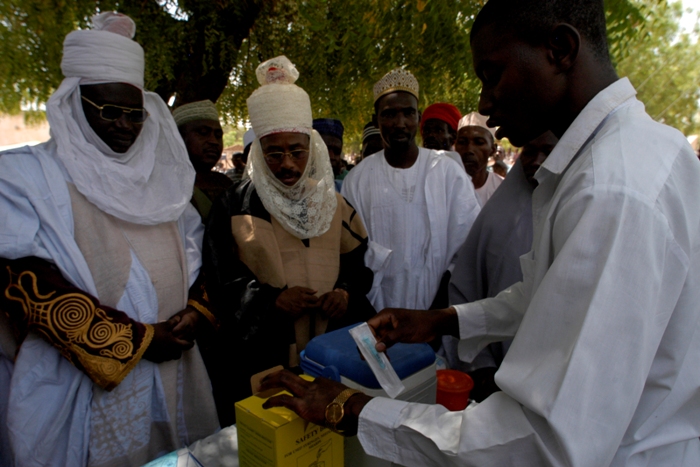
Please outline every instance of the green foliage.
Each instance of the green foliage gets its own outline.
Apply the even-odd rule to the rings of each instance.
[[[627,76],[638,91],[638,98],[646,105],[646,109],[651,117],[679,129],[687,135],[700,133],[700,122],[696,121],[700,96],[700,43],[697,35],[680,34],[679,21],[682,11],[681,3],[656,2],[641,7],[649,19],[642,32],[629,41],[626,57],[619,62],[617,68],[620,76]]]
[[[477,109],[480,85],[473,73],[468,33],[482,2],[476,0],[129,0],[1,0],[0,11],[0,112],[17,111],[21,102],[45,102],[61,80],[60,63],[63,36],[73,29],[88,26],[91,14],[113,8],[129,15],[137,22],[137,40],[145,47],[147,63],[146,85],[166,99],[175,93],[180,103],[203,98],[215,99],[230,125],[247,119],[246,99],[257,86],[254,70],[264,60],[284,53],[295,63],[301,74],[298,84],[310,94],[314,116],[338,118],[345,123],[347,144],[358,143],[362,129],[373,113],[372,85],[393,67],[404,66],[415,74],[421,84],[421,108],[438,101],[453,102],[465,113]],[[697,81],[697,75],[685,70],[697,67],[697,44],[688,37],[670,46],[677,18],[677,7],[668,7],[666,0],[606,0],[611,54],[621,73],[629,75],[655,116],[658,107],[673,105],[659,114],[668,121],[686,128],[697,108],[697,95],[676,81],[678,70]],[[666,95],[675,86],[683,90],[682,97]],[[665,88],[663,95],[648,95],[645,87],[659,91]],[[673,69],[664,61],[668,53],[674,54]]]
[[[476,110],[481,85],[473,72],[468,32],[483,2],[476,0],[456,0],[448,2],[433,0],[356,0],[349,2],[338,0],[280,0],[273,6],[266,7],[242,47],[242,58],[232,76],[233,86],[228,86],[218,103],[234,119],[246,119],[245,99],[258,85],[253,71],[261,61],[284,53],[295,63],[301,74],[298,84],[310,93],[314,116],[341,119],[346,127],[346,141],[357,146],[363,126],[371,119],[373,111],[372,86],[379,78],[395,67],[404,66],[416,76],[421,86],[420,106],[424,108],[431,103],[445,101],[453,103],[465,113]],[[630,0],[608,0],[607,5],[609,24],[609,35],[614,61],[625,57],[626,44],[635,37],[645,21],[639,5]]]

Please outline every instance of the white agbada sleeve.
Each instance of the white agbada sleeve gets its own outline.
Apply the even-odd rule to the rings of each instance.
[[[669,228],[670,222],[651,201],[621,187],[595,186],[575,194],[552,221],[551,244],[554,259],[532,297],[513,344],[495,380],[504,391],[493,395],[481,404],[461,412],[449,412],[440,407],[375,398],[362,410],[358,434],[367,453],[404,465],[467,466],[501,465],[518,466],[610,466],[637,407],[656,353],[687,278],[691,260]],[[461,336],[480,345],[486,340],[498,340],[513,333],[522,314],[517,302],[526,302],[524,291],[533,272],[533,259],[523,259],[524,281],[496,297],[459,308]],[[623,334],[637,336],[633,339],[618,339]],[[697,251],[691,261],[699,261]]]

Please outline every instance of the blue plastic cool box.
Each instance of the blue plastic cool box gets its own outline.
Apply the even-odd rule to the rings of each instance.
[[[351,326],[318,336],[312,339],[301,354],[301,367],[304,372],[312,376],[322,376],[337,381],[373,396],[386,396],[367,363],[361,359],[355,343],[348,331],[355,326]],[[397,344],[389,349],[387,353],[393,367],[406,388],[396,399],[434,404],[436,391],[435,354],[429,344]]]

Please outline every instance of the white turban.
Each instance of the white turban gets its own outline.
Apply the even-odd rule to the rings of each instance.
[[[265,62],[258,67],[256,74],[261,85],[247,100],[250,119],[256,138],[252,145],[246,169],[265,208],[282,226],[285,230],[301,240],[320,236],[328,231],[337,208],[334,179],[327,147],[319,134],[312,129],[312,115],[309,97],[304,90],[293,84],[300,75],[293,64],[283,55]],[[302,133],[310,136],[310,149],[305,171],[294,186],[286,186],[274,176],[264,159],[260,139],[270,134],[283,132]]]
[[[260,139],[272,133],[288,132],[311,134],[313,120],[309,96],[304,90],[294,84],[299,75],[295,67],[287,57],[281,56],[269,60],[259,65],[256,71],[256,75],[261,87],[254,91],[247,100],[249,116],[255,135]]]
[[[187,206],[192,195],[195,174],[184,145],[167,106],[156,93],[143,92],[144,106],[150,115],[143,125],[142,131],[130,149],[124,153],[116,153],[93,131],[84,115],[80,93],[80,84],[127,83],[143,90],[144,57],[142,48],[132,39],[136,27],[130,18],[116,13],[106,12],[91,18],[96,29],[70,32],[64,42],[64,54],[61,67],[66,77],[47,103],[47,114],[52,139],[57,147],[57,155],[79,192],[103,211],[123,220],[144,225],[153,225],[177,220]]]
[[[88,78],[94,81],[128,83],[140,89],[144,89],[144,51],[138,43],[132,40],[135,32],[135,24],[128,16],[107,12],[93,18],[93,23],[97,28],[101,26],[109,29],[78,30],[69,33],[64,40],[61,67],[63,74],[66,78]],[[129,35],[125,37],[121,32]]]

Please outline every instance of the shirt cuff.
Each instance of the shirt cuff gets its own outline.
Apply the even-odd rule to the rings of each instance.
[[[485,346],[484,337],[487,333],[486,320],[486,313],[479,301],[465,304],[453,305],[458,315],[459,329],[459,338],[458,351],[459,359],[466,362],[471,362]]]
[[[398,462],[398,446],[394,434],[395,430],[400,424],[401,414],[408,402],[379,397],[375,397],[364,407],[360,414],[358,424],[358,437],[363,448],[367,454],[392,462]]]
[[[459,325],[459,337],[461,340],[466,339],[470,339],[476,337],[480,337],[486,334],[486,318],[484,310],[480,305],[479,302],[473,302],[453,306],[457,312]]]

